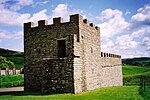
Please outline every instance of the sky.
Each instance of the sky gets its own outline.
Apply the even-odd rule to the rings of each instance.
[[[22,51],[24,50],[23,39],[23,23],[29,22],[33,21],[36,27],[39,20],[48,20],[48,24],[52,24],[52,18],[57,17],[63,17],[64,21],[69,21],[69,15],[75,14],[77,13],[81,14],[85,18],[86,18],[91,22],[100,27],[101,33],[100,31],[101,37],[101,50],[104,52],[119,54],[124,58],[143,57],[150,57],[150,0],[0,0],[0,48],[4,48],[13,50]]]

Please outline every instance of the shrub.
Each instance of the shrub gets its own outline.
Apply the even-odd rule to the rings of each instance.
[[[15,66],[13,62],[9,61],[7,61],[5,57],[0,56],[0,68],[4,69],[7,68],[11,69],[15,68]]]

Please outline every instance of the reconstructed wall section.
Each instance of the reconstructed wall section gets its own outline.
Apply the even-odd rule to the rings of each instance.
[[[79,56],[79,58],[74,58],[74,79],[75,93],[83,92],[84,91],[91,90],[102,87],[109,86],[121,86],[122,84],[122,71],[121,56],[113,54],[100,52],[101,50],[100,45],[101,47],[100,38],[100,28],[96,26],[92,23],[90,23],[87,19],[83,19],[83,17],[79,15],[78,17],[79,23],[79,34],[75,34],[74,39],[74,55]],[[79,42],[78,40],[79,37]]]
[[[77,21],[72,18],[74,16],[70,17],[70,22],[62,23],[63,22],[61,18],[54,18],[53,20],[53,24],[51,25],[47,25],[47,21],[45,20],[38,21],[38,26],[34,27],[34,25],[32,22],[26,23],[24,25],[24,49],[25,56],[24,77],[25,85],[24,87],[25,91],[51,93],[69,92],[73,93],[74,92],[73,75],[73,65],[74,51],[73,46],[74,38],[74,34],[78,33],[78,26]],[[63,47],[61,46],[64,45]]]
[[[70,22],[63,22],[61,17],[53,19],[53,24],[47,26],[47,21],[43,20],[38,22],[38,26],[34,27],[33,22],[25,23],[24,26],[24,39],[25,65],[24,69],[25,79],[25,91],[49,93],[66,93],[68,92],[73,93],[77,93],[94,89],[107,86],[115,86],[122,85],[122,71],[121,56],[113,54],[101,52],[100,33],[100,28],[91,23],[87,19],[83,19],[83,17],[78,14],[74,15],[70,15]]]

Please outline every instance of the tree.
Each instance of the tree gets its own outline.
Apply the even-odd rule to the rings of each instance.
[[[7,68],[11,69],[15,68],[15,66],[13,62],[9,61],[4,57],[0,56],[0,68],[4,69]]]

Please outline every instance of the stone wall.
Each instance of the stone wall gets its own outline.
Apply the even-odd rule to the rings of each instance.
[[[74,79],[75,93],[83,92],[84,91],[91,90],[102,87],[109,86],[115,86],[122,85],[122,73],[121,56],[113,54],[108,53],[100,52],[101,50],[100,45],[101,47],[100,38],[100,28],[96,26],[92,23],[90,23],[87,19],[83,19],[83,17],[79,15],[78,14],[79,26],[79,34],[75,34],[74,39],[74,55],[79,56],[79,58],[74,58]],[[77,38],[78,36],[79,40]]]
[[[73,82],[74,82],[73,77],[73,63],[72,59],[68,59],[64,58],[61,59],[57,58],[59,59],[54,58],[56,59],[47,59],[43,61],[44,68],[43,70],[45,71],[42,77],[43,77],[42,87],[41,87],[42,89],[42,93],[74,93],[74,89]]]

